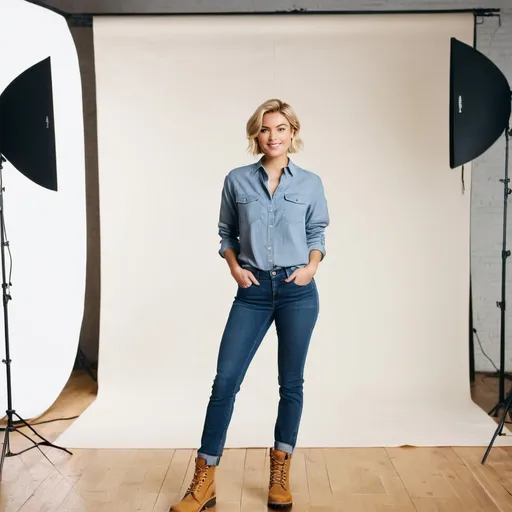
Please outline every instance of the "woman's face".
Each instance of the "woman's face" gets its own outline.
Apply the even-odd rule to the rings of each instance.
[[[285,116],[280,113],[276,112],[274,113],[268,113],[264,115],[263,120],[262,127],[258,136],[258,142],[264,154],[271,158],[279,157],[287,153],[292,141],[293,131]]]

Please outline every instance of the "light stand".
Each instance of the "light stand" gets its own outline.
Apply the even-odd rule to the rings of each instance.
[[[502,417],[482,461],[484,463],[497,436],[501,434],[506,417],[512,404],[512,389],[505,398],[505,342],[506,326],[505,322],[506,302],[506,261],[510,254],[506,247],[507,237],[507,209],[508,197],[510,193],[508,169],[510,129],[509,125],[512,108],[512,92],[505,76],[491,60],[471,46],[451,38],[450,69],[450,167],[454,168],[475,159],[489,149],[504,132],[506,139],[505,164],[505,178],[500,180],[504,186],[503,231],[501,261],[501,301],[497,302],[501,314],[500,323],[500,349],[499,396],[497,405],[488,413],[498,415],[500,410],[504,408]]]
[[[3,176],[3,162],[8,161],[26,177],[42,187],[57,191],[57,181],[55,147],[55,138],[53,122],[53,104],[50,57],[48,57],[27,69],[12,81],[0,96],[0,247],[2,274],[2,290],[5,348],[5,358],[2,362],[6,365],[7,393],[7,426],[0,429],[4,431],[4,440],[0,457],[0,482],[1,480],[5,458],[15,456],[43,445],[59,449],[71,454],[67,449],[55,445],[43,437],[17,413],[13,406],[8,311],[8,303],[11,299],[10,291],[11,283],[6,279],[5,248],[10,246],[6,239]],[[17,432],[29,440],[33,445],[17,453],[11,452],[10,437],[12,432]],[[42,441],[37,442],[19,429],[26,426]],[[14,416],[19,420],[20,426],[14,426]],[[40,450],[47,459],[46,454]]]
[[[502,264],[501,289],[502,301],[497,303],[501,311],[500,352],[499,393],[499,401],[489,413],[497,417],[501,408],[504,408],[501,419],[488,446],[481,463],[484,464],[491,450],[496,438],[502,433],[507,414],[512,418],[512,412],[510,411],[512,404],[512,386],[505,398],[505,326],[506,282],[506,259],[512,254],[506,248],[507,212],[507,202],[508,196],[512,191],[508,186],[509,180],[508,173],[509,151],[509,138],[512,134],[512,130],[508,128],[505,132],[506,141],[505,160],[505,175],[504,179],[500,180],[504,185],[503,233]]]
[[[511,253],[507,248],[507,212],[508,196],[512,191],[509,186],[508,168],[509,156],[509,137],[512,133],[508,126],[505,132],[506,143],[505,144],[505,169],[504,178],[499,181],[503,183],[504,188],[503,197],[503,223],[502,248],[501,257],[502,261],[501,274],[501,301],[497,302],[497,305],[500,309],[500,357],[499,380],[499,392],[498,403],[488,413],[497,417],[501,408],[506,406],[505,387],[505,324],[506,320],[505,316],[506,308],[506,261]],[[504,415],[508,412],[505,410]]]
[[[2,290],[5,346],[5,357],[2,361],[6,366],[7,400],[7,426],[0,429],[5,431],[4,438],[0,460],[0,482],[2,478],[3,469],[5,458],[19,455],[31,449],[41,446],[47,446],[62,450],[72,455],[72,453],[66,449],[55,445],[37,433],[35,429],[30,425],[13,409],[12,395],[10,347],[8,316],[8,303],[11,298],[9,291],[11,284],[6,281],[5,248],[10,244],[5,239],[5,229],[4,206],[3,193],[4,195],[3,176],[3,163],[5,160],[0,152],[0,244],[2,279]],[[10,434],[16,431],[33,443],[33,445],[16,453],[11,452],[10,447]],[[15,415],[23,425],[27,427],[38,437],[43,441],[37,442],[20,430],[14,423],[13,418]]]

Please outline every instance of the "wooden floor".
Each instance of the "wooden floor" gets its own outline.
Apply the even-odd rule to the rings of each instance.
[[[292,469],[292,487],[295,499],[294,511],[326,512],[333,511],[359,512],[382,511],[461,512],[512,511],[512,449],[494,447],[485,466],[480,464],[485,448],[408,448],[386,449],[298,449],[294,458]],[[192,474],[194,451],[187,450],[75,450],[73,456],[44,446],[51,463],[36,449],[6,460],[3,479],[0,485],[0,512],[91,511],[95,512],[150,511],[166,512],[171,503],[178,500],[188,485]],[[264,511],[268,476],[268,451],[263,449],[227,450],[218,471],[218,504],[212,511]],[[95,399],[96,385],[86,373],[76,372],[54,406],[39,421],[70,417],[81,413]],[[473,399],[487,411],[496,401],[496,378],[478,375],[473,388]],[[65,420],[38,425],[35,429],[50,440],[54,440],[74,420]],[[17,451],[30,445],[19,433],[12,436],[12,450]]]

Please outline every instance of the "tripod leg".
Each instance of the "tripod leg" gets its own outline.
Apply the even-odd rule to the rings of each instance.
[[[42,442],[37,443],[27,435],[22,432],[18,430],[18,427],[15,428],[17,431],[32,442],[34,443],[34,446],[24,450],[20,452],[12,455],[18,455],[38,446],[42,445],[52,447],[63,451],[71,455],[73,453],[65,448],[56,445],[52,443],[39,434],[35,429],[16,413],[13,414],[20,419],[18,420],[29,428],[34,434],[42,440]]]
[[[43,442],[39,442],[39,443],[35,441],[22,431],[15,429],[20,434],[31,442],[34,445],[27,448],[16,453],[8,452],[6,456],[16,456],[35,448],[38,448],[42,455],[52,464],[53,464],[49,458],[40,448],[40,446],[49,446],[57,448],[65,451],[71,454],[68,450],[53,445],[47,441]]]
[[[14,413],[19,419],[25,425],[38,437],[44,441],[42,442],[37,442],[16,427],[11,427],[12,420],[10,421],[8,426],[5,430],[4,443],[2,449],[2,453],[0,463],[0,481],[2,481],[3,466],[6,457],[16,456],[35,448],[38,448],[42,455],[52,464],[52,462],[45,453],[41,450],[40,446],[47,446],[62,450],[72,455],[72,453],[66,449],[53,444],[39,434],[23,419],[15,413]],[[11,452],[10,448],[9,435],[10,431],[16,431],[31,442],[33,445],[16,453]]]
[[[498,436],[502,434],[503,429],[506,419],[507,415],[512,405],[512,389],[509,393],[508,399],[505,404],[505,408],[501,419],[496,429],[489,445],[486,451],[481,463],[484,464],[491,450],[495,440]]]
[[[0,462],[0,481],[2,481],[3,468],[6,455],[8,451],[9,447],[9,434],[10,430],[8,426],[5,429],[4,439],[3,442],[1,455]]]

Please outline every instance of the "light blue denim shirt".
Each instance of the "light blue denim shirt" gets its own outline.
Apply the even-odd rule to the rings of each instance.
[[[262,270],[270,270],[275,267],[291,267],[308,265],[309,253],[314,249],[319,250],[325,257],[325,229],[329,224],[329,214],[322,181],[319,176],[296,165],[289,158],[289,164],[285,169],[273,197],[269,194],[268,183],[268,176],[260,161],[231,170],[225,178],[222,193],[218,227],[221,239],[219,253],[223,258],[226,248],[233,248],[237,253],[239,263],[244,267],[251,267]]]

